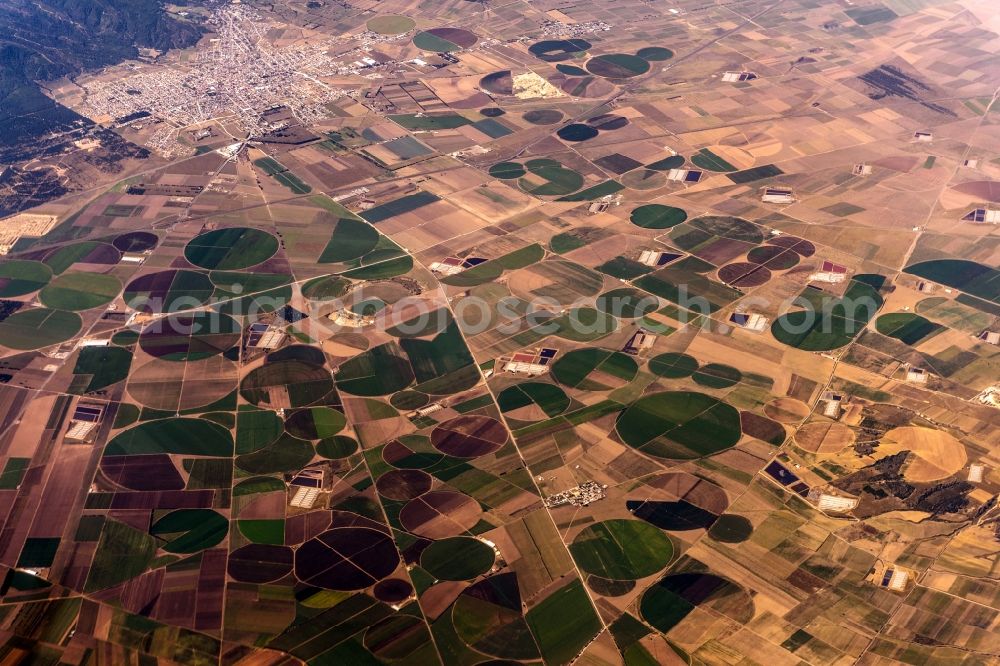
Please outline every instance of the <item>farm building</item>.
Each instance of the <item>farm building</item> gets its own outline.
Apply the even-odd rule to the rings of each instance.
[[[760,200],[765,203],[787,204],[794,203],[796,199],[792,190],[788,188],[774,187],[768,187],[763,189],[763,193]]]
[[[678,182],[690,182],[694,183],[699,182],[703,174],[703,171],[674,168],[670,170],[667,175],[667,180]]]
[[[852,172],[854,175],[861,176],[867,176],[871,174],[873,170],[872,166],[864,163],[861,163],[854,165]]]
[[[1000,332],[985,330],[977,336],[977,339],[992,345],[1000,345]]]
[[[995,224],[1000,224],[1000,210],[990,210],[982,208],[978,208],[971,211],[961,218],[963,219],[961,220],[978,223]]]
[[[723,74],[722,79],[725,82],[741,82],[758,79],[758,77],[754,72],[746,71],[728,71]]]
[[[625,353],[636,355],[642,351],[652,347],[656,340],[655,334],[640,328],[629,340],[622,349]]]
[[[731,315],[729,321],[742,328],[753,331],[758,332],[765,330],[769,320],[762,315],[755,313],[744,313],[736,312]]]

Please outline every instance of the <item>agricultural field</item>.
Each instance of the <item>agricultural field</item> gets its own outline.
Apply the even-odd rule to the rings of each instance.
[[[0,169],[0,204],[12,188],[39,205],[0,220],[0,662],[83,664],[691,665],[995,665],[1000,650],[1000,139],[996,8],[985,0],[848,3],[662,3],[322,2],[142,4],[150,26],[179,22],[201,41],[141,43],[98,71],[44,74],[53,109],[76,113],[31,162]],[[115,141],[144,158],[107,159]],[[18,115],[15,133],[38,120]]]

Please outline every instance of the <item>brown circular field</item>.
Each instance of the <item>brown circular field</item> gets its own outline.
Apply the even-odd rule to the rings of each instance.
[[[780,235],[772,237],[767,240],[768,244],[787,249],[792,251],[804,258],[810,257],[815,254],[815,246],[812,242],[793,236]]]
[[[804,450],[821,455],[834,454],[855,442],[855,432],[847,426],[838,422],[813,422],[800,427],[794,437],[796,444]]]
[[[295,572],[297,577],[306,584],[325,589],[348,591],[367,588],[392,573],[399,565],[399,554],[391,537],[380,531],[366,527],[343,527],[329,530],[303,544],[295,553]]]
[[[417,34],[414,39],[414,44],[422,49],[435,51],[439,49],[431,43],[427,37],[421,38],[425,34],[455,45],[460,48],[465,49],[471,47],[478,41],[478,37],[473,33],[465,29],[449,27],[439,27],[429,29]],[[446,48],[445,51],[452,50]]]
[[[753,249],[748,252],[747,257],[748,262],[760,265],[768,269],[777,271],[790,269],[799,263],[800,259],[800,255],[792,250],[772,245],[765,245]]]
[[[575,97],[585,97],[589,98],[606,96],[615,90],[615,86],[606,79],[594,76],[587,77],[572,77],[565,79],[559,87],[564,92]],[[552,80],[554,85],[556,80]]]
[[[142,252],[155,248],[159,241],[159,237],[151,232],[141,231],[136,231],[123,234],[115,238],[113,242],[114,247],[121,252]]]
[[[910,451],[913,455],[903,471],[903,476],[908,480],[916,482],[926,482],[940,480],[951,476],[963,468],[967,462],[967,452],[964,445],[957,439],[945,431],[916,426],[905,426],[892,429],[883,436],[877,449],[880,454],[891,455],[904,451]]]
[[[492,453],[501,448],[507,440],[507,431],[498,420],[484,416],[467,416],[457,417],[437,426],[431,434],[432,443],[435,448],[448,455],[460,458],[474,458]]]
[[[483,512],[478,502],[465,494],[453,491],[430,491],[408,502],[399,513],[400,522],[406,530],[416,535],[432,539],[440,539],[460,535],[467,532],[478,523]]]
[[[781,423],[796,423],[801,421],[807,417],[811,412],[808,405],[796,399],[787,397],[780,397],[771,401],[765,405],[764,410],[765,414],[775,420]]]
[[[230,393],[236,385],[238,366],[220,355],[203,360],[186,363],[179,363],[154,359],[131,371],[126,391],[140,404],[153,409],[168,411],[178,411],[197,408],[216,402]]]
[[[394,440],[386,445],[382,451],[383,461],[400,469],[417,469],[429,467],[441,460],[444,455],[431,449],[429,440],[425,446],[417,447],[408,443],[404,443],[398,440]],[[421,438],[425,441],[429,438]]]
[[[648,169],[637,169],[624,175],[620,178],[620,182],[628,188],[642,191],[656,189],[664,186],[667,182],[665,173]]]
[[[525,112],[522,116],[524,121],[534,125],[550,125],[559,122],[563,117],[563,113],[556,109],[537,109]]]
[[[398,578],[390,578],[381,581],[374,586],[373,593],[376,599],[386,603],[398,603],[410,597],[413,592],[413,586],[408,582]]]
[[[493,94],[506,96],[513,95],[513,80],[511,70],[501,70],[487,75],[481,78],[479,84],[481,88]]]
[[[228,573],[234,579],[242,582],[262,584],[275,581],[287,575],[292,571],[293,561],[293,549],[284,546],[260,544],[251,544],[239,548],[231,553],[228,560]]]
[[[402,469],[389,471],[381,476],[376,483],[376,488],[381,495],[392,500],[403,501],[412,499],[430,490],[432,483],[432,476],[420,470]]]
[[[739,288],[748,288],[760,286],[768,282],[771,276],[771,271],[759,264],[747,262],[737,262],[721,267],[718,272],[719,279],[728,285]]]

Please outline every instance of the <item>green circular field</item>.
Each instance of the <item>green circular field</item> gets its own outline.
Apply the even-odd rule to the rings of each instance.
[[[754,615],[754,605],[752,597],[740,586],[714,574],[695,572],[686,572],[668,575],[646,590],[640,600],[640,613],[649,624],[665,634],[683,621],[695,608],[704,607],[740,623],[748,622]]]
[[[739,412],[731,406],[711,396],[696,392],[674,391],[653,394],[640,398],[620,414],[615,428],[624,443],[650,455],[670,459],[692,459],[710,455],[729,448],[738,442],[742,434]]]
[[[405,390],[394,394],[390,398],[390,404],[397,409],[406,411],[417,409],[426,405],[430,402],[430,396],[422,392],[409,390]]]
[[[362,396],[380,396],[394,393],[406,388],[415,378],[408,359],[396,354],[396,345],[384,344],[369,350],[352,358],[339,366],[336,377],[337,387],[346,392]]]
[[[584,185],[584,176],[576,171],[563,167],[558,161],[546,158],[537,158],[525,162],[524,166],[528,173],[517,181],[521,189],[536,196],[562,196],[576,191]]]
[[[709,528],[708,535],[715,540],[724,543],[739,543],[747,540],[753,531],[753,527],[749,520],[742,516],[734,514],[724,514]]]
[[[43,304],[49,307],[62,310],[81,311],[105,305],[113,300],[122,290],[122,282],[113,275],[94,273],[63,273],[40,291],[39,297]]]
[[[317,261],[321,264],[344,262],[364,256],[375,249],[380,237],[378,232],[370,225],[363,221],[346,218],[338,219],[330,239]]]
[[[235,227],[215,230],[202,234],[191,240],[185,248],[185,258],[195,266],[215,270],[235,270],[257,265],[265,261],[275,254],[278,248],[278,241],[273,235],[260,230],[243,227]]]
[[[897,312],[880,315],[875,322],[876,330],[882,334],[899,340],[909,345],[914,345],[943,327],[917,314],[906,312]]]
[[[621,319],[632,319],[644,316],[659,309],[659,301],[657,297],[630,287],[624,287],[606,292],[597,297],[596,308],[600,311],[605,312]]]
[[[698,361],[693,357],[687,354],[672,352],[668,352],[659,355],[649,360],[648,365],[648,369],[655,375],[666,378],[682,378],[690,376],[698,369],[699,365]]]
[[[636,52],[636,56],[648,61],[665,61],[671,59],[674,55],[673,51],[667,48],[654,46],[652,47],[645,47],[641,48]]]
[[[383,35],[397,35],[407,32],[415,27],[416,23],[413,19],[402,15],[393,15],[389,14],[375,17],[369,20],[366,24],[367,30]]]
[[[291,434],[302,439],[311,440],[331,438],[341,432],[346,425],[346,416],[341,412],[329,407],[312,407],[299,410],[294,412],[286,418],[284,425],[286,431]]]
[[[673,546],[663,531],[644,521],[620,519],[613,519],[594,524],[584,529],[574,540],[569,549],[577,564],[583,571],[609,580],[637,580],[653,574],[665,568],[673,556]]]
[[[771,327],[771,334],[781,343],[806,351],[828,351],[845,346],[861,332],[884,302],[877,290],[858,279],[872,276],[857,275],[843,298],[829,297],[829,301],[820,303],[804,302],[804,309],[787,313],[775,319]]]
[[[679,208],[658,204],[646,204],[633,209],[630,218],[631,223],[642,228],[659,230],[673,227],[684,222],[687,218],[686,212]]]
[[[526,170],[523,164],[516,162],[500,162],[491,166],[488,172],[492,177],[505,180],[511,180],[520,178],[526,174]]]
[[[350,280],[337,276],[324,276],[307,281],[301,288],[302,294],[305,298],[312,300],[330,300],[339,298],[346,294],[352,284]]]
[[[592,74],[607,78],[617,79],[634,77],[649,71],[650,65],[648,61],[638,56],[621,53],[616,53],[597,56],[589,60],[586,65],[586,69]]]
[[[412,44],[422,50],[438,53],[455,51],[470,47],[475,44],[478,39],[475,34],[465,29],[448,27],[438,27],[419,32],[412,38]]]
[[[476,538],[458,536],[432,542],[421,554],[420,563],[423,568],[438,580],[457,581],[470,580],[490,570],[494,564],[495,556],[493,549]]]
[[[348,457],[357,451],[359,447],[358,442],[350,437],[342,435],[339,435],[319,441],[315,447],[316,453],[322,457],[329,459],[339,459]]]
[[[186,362],[199,360],[223,353],[239,344],[241,336],[241,326],[235,319],[220,313],[209,311],[197,311],[188,313],[180,313],[153,320],[140,332],[139,345],[144,351],[154,357],[172,361],[182,361]]]
[[[742,379],[742,372],[736,368],[724,364],[716,363],[709,363],[701,367],[691,375],[694,382],[706,387],[718,389],[727,388],[736,384]]]
[[[551,373],[558,382],[567,386],[584,390],[606,390],[620,387],[632,381],[638,372],[638,365],[632,357],[621,352],[595,348],[585,348],[571,351],[558,358],[551,368]]]
[[[34,308],[15,312],[0,322],[0,345],[13,349],[22,350],[38,349],[69,340],[81,330],[82,322],[79,314],[45,308]]]
[[[528,407],[537,407],[543,415],[550,418],[564,412],[570,406],[570,399],[560,387],[546,382],[526,382],[505,388],[497,397],[497,404],[501,411],[505,413],[517,412]]]
[[[49,283],[53,274],[50,267],[41,262],[24,260],[11,260],[0,263],[0,298],[9,298],[23,295],[37,291]]]
[[[236,466],[243,470],[252,474],[269,474],[297,472],[306,466],[312,459],[315,453],[315,449],[309,442],[285,433],[274,442],[255,452],[238,456],[235,460]]]
[[[196,307],[207,302],[215,291],[215,286],[207,274],[200,272],[184,270],[165,270],[158,272],[144,274],[132,280],[125,288],[124,298],[129,307],[147,312],[169,312]]]
[[[215,423],[199,418],[169,418],[152,421],[146,421],[115,436],[106,446],[104,452],[105,456],[165,454],[222,457],[232,456],[234,452],[234,443],[229,430]]]
[[[228,532],[229,524],[226,518],[214,511],[207,509],[180,509],[169,513],[153,523],[149,533],[161,540],[160,547],[168,552],[180,554],[195,553],[218,544],[223,540]]]

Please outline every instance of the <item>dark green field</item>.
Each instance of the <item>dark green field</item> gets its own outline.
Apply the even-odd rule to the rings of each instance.
[[[713,397],[697,392],[678,391],[652,394],[641,398],[626,409],[619,417],[616,428],[619,435],[625,443],[647,454],[663,458],[684,459],[703,457],[726,449],[738,443],[742,433],[739,413],[735,408]]]
[[[82,320],[76,313],[44,308],[33,308],[18,311],[0,321],[0,344],[13,349],[26,350],[38,349],[69,340],[81,330]]]
[[[922,262],[905,267],[904,272],[963,291],[973,296],[995,303],[1000,303],[1000,270],[972,261],[956,259],[942,259]]]
[[[586,528],[576,537],[570,547],[570,551],[577,564],[583,571],[611,580],[634,580],[643,578],[663,569],[671,559],[673,554],[672,544],[663,531],[644,521],[615,519],[597,523]]]
[[[880,315],[874,323],[879,333],[898,339],[909,345],[914,345],[944,328],[917,314],[904,312]]]
[[[609,388],[598,380],[590,378],[593,373],[599,373],[626,383],[634,378],[638,370],[638,365],[632,357],[620,352],[596,348],[585,348],[569,352],[558,358],[551,368],[551,374],[561,383],[573,388],[588,390],[604,390]]]
[[[779,342],[808,351],[827,351],[845,346],[861,332],[883,303],[881,295],[867,283],[857,280],[865,276],[858,275],[853,281],[842,299],[818,293],[814,290],[806,289],[800,296],[800,303],[807,305],[804,309],[791,312],[775,319],[770,331]]]
[[[682,209],[660,204],[646,204],[637,207],[631,212],[630,221],[638,227],[650,229],[668,229],[684,222],[687,218],[687,213]]]
[[[37,261],[17,260],[11,260],[0,263],[0,298],[9,298],[24,295],[38,290],[48,284],[54,272],[45,264]]]
[[[109,441],[104,450],[104,456],[156,454],[161,453],[221,457],[232,456],[234,452],[233,440],[228,430],[207,420],[194,418],[168,418],[166,419],[144,422],[119,434]]]
[[[493,549],[480,541],[469,537],[454,537],[432,542],[421,554],[420,564],[425,570],[437,579],[453,581],[470,580],[487,571],[492,567],[495,559]]]
[[[244,227],[234,227],[211,231],[203,234],[190,241],[185,248],[185,258],[194,265],[213,270],[235,270],[257,265],[271,257],[278,250],[278,240],[267,232]]]

